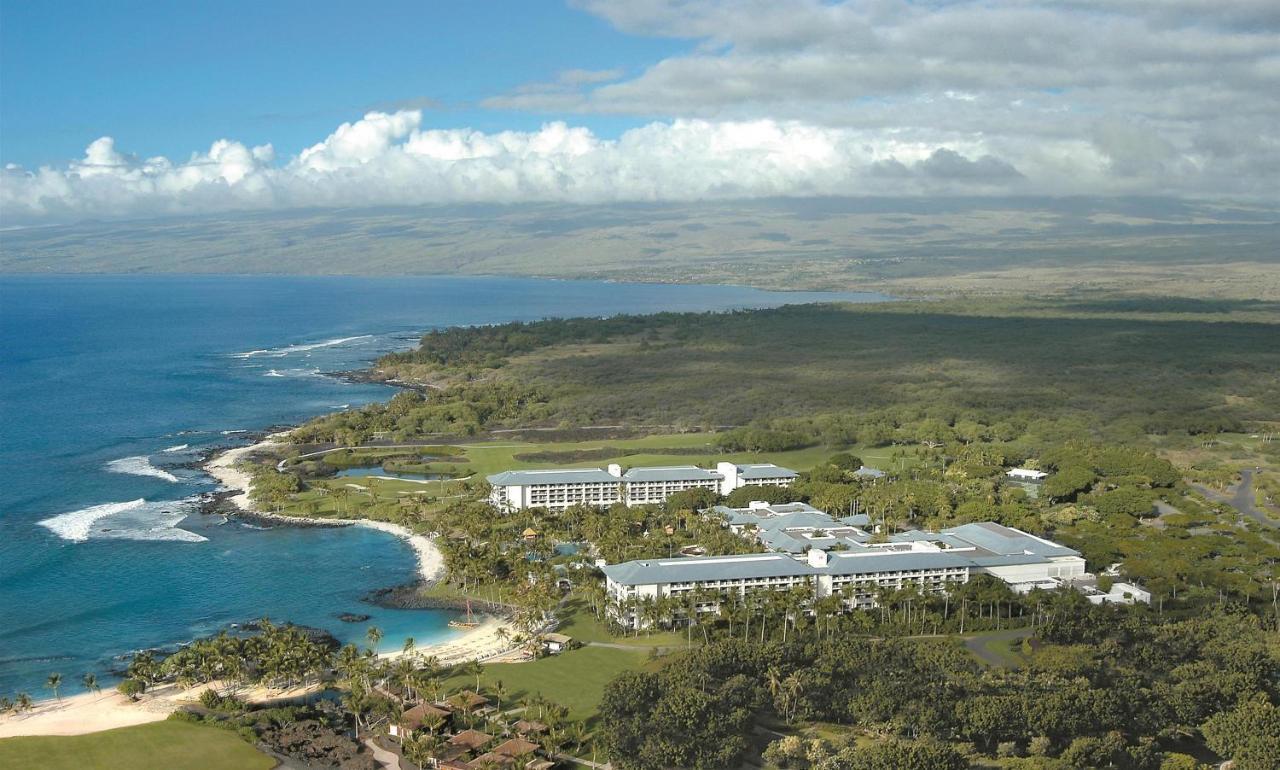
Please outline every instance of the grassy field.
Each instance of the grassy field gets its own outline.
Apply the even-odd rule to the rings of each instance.
[[[607,683],[620,673],[645,666],[648,661],[645,650],[626,650],[607,647],[589,646],[529,662],[485,665],[481,680],[481,690],[491,694],[494,682],[502,681],[508,693],[503,705],[504,709],[520,699],[539,694],[568,708],[570,719],[587,719],[593,717]],[[446,690],[469,689],[476,687],[474,677],[454,674],[443,683]]]
[[[266,770],[276,765],[276,760],[256,750],[230,731],[171,720],[71,737],[22,737],[0,740],[0,767],[18,770],[171,770]]]

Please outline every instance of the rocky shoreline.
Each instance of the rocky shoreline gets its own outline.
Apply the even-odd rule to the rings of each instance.
[[[467,599],[427,595],[422,592],[433,585],[429,582],[419,581],[389,588],[375,589],[362,597],[361,601],[381,608],[403,610],[437,609],[456,611],[466,611],[468,603]],[[506,605],[475,599],[470,600],[472,611],[495,615],[505,615],[512,609]]]

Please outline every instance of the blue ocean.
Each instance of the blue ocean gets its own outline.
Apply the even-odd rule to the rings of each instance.
[[[0,696],[24,690],[39,699],[45,677],[56,670],[73,683],[90,670],[106,677],[134,650],[179,644],[261,616],[323,628],[345,641],[361,641],[369,624],[383,629],[385,648],[399,648],[408,635],[425,644],[449,636],[448,612],[385,609],[361,601],[370,590],[412,581],[416,565],[410,548],[390,535],[367,529],[259,528],[194,511],[196,496],[216,489],[214,480],[189,465],[206,449],[246,442],[248,433],[391,396],[386,386],[347,383],[325,373],[360,367],[382,353],[410,347],[424,330],[442,326],[620,313],[760,307],[821,300],[879,300],[878,295],[765,292],[748,288],[463,277],[23,276],[0,278]],[[372,615],[366,623],[348,625],[336,617],[345,612]]]

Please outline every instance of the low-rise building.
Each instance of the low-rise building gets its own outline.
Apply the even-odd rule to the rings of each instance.
[[[1009,470],[1005,474],[1010,478],[1019,481],[1043,481],[1049,474],[1043,471],[1032,469],[1017,467]]]
[[[695,488],[701,488],[718,492],[722,482],[722,474],[691,465],[681,466],[632,468],[623,473],[620,466],[610,465],[609,472],[622,478],[626,502],[630,505],[661,504],[672,494]]]
[[[789,506],[763,506],[750,509],[714,509],[714,513],[726,517],[727,525],[776,549],[764,554],[641,560],[605,566],[606,589],[613,601],[615,620],[632,629],[644,623],[639,607],[643,602],[667,597],[695,599],[699,611],[718,611],[720,595],[803,589],[816,599],[839,595],[847,608],[874,608],[878,593],[914,585],[926,593],[941,593],[952,583],[965,583],[977,574],[990,574],[1008,583],[1015,591],[1027,591],[1050,583],[1057,585],[1085,575],[1085,561],[1076,550],[994,522],[970,523],[938,532],[911,531],[890,536],[886,542],[872,542],[872,535],[854,524],[842,522],[810,507],[793,504]],[[816,547],[813,541],[799,551],[795,546],[809,539],[831,547]]]
[[[559,510],[575,505],[606,507],[620,502],[630,505],[659,504],[675,493],[693,489],[705,489],[722,494],[747,485],[789,486],[799,475],[794,471],[771,464],[738,465],[722,461],[714,471],[692,465],[632,468],[625,471],[617,463],[604,468],[529,470],[506,471],[488,476],[487,480],[491,486],[490,503],[503,510],[518,510],[536,507]]]
[[[789,487],[798,477],[797,472],[769,463],[747,464],[738,464],[727,462],[720,462],[716,468],[722,478],[720,489],[721,495],[728,495],[734,490],[746,486],[770,486]]]

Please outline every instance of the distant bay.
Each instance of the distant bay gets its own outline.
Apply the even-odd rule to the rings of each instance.
[[[423,644],[448,635],[446,612],[385,610],[360,601],[369,591],[411,581],[416,567],[411,550],[390,535],[367,529],[258,529],[194,512],[194,497],[215,488],[210,478],[188,466],[202,451],[242,441],[246,433],[391,396],[388,386],[340,381],[323,373],[363,366],[384,352],[410,347],[429,328],[567,316],[747,308],[816,301],[880,301],[888,298],[875,294],[770,292],[740,287],[469,277],[99,276],[0,276],[0,696],[22,691],[46,698],[41,682],[55,670],[74,683],[85,672],[109,673],[132,650],[178,644],[263,615],[324,628],[345,641],[361,640],[368,624],[385,630],[384,647],[398,647],[407,635]],[[342,623],[341,613],[372,616],[362,624]]]

